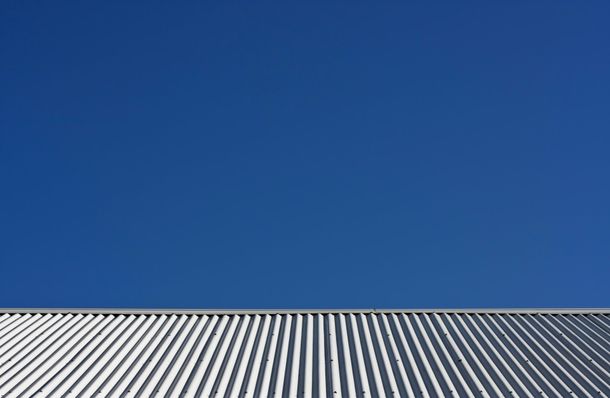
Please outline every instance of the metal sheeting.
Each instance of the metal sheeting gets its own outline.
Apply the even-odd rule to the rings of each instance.
[[[278,314],[252,313],[211,314],[91,313],[5,313],[0,316],[0,397],[81,397],[100,396],[123,397],[274,397],[480,397],[535,396],[608,397],[610,393],[610,319],[608,311],[596,313],[486,313],[482,312],[368,313],[363,312]]]

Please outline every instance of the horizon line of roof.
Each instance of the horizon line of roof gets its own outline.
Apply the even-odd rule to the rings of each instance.
[[[325,314],[386,314],[399,313],[422,314],[446,313],[461,314],[580,314],[610,314],[610,308],[474,308],[452,309],[331,309],[181,309],[161,308],[157,309],[147,308],[0,308],[0,313],[6,314],[17,313],[30,314],[34,313],[63,314],[76,313],[80,314],[153,315],[268,315]]]

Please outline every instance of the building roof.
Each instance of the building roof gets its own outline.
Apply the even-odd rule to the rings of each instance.
[[[82,397],[101,396],[124,397],[175,396],[232,397],[468,397],[545,396],[606,397],[610,395],[610,309],[508,310],[218,310],[27,309],[0,309],[0,396],[5,397]]]

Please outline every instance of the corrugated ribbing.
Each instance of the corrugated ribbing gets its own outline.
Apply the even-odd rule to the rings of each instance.
[[[586,314],[570,313],[453,313],[435,312],[415,313],[312,313],[236,313],[219,314],[149,313],[13,313],[0,315],[0,396],[8,397],[302,397],[608,397],[610,393],[610,319],[607,313]]]

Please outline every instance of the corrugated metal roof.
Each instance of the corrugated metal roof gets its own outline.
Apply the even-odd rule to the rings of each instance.
[[[46,310],[0,310],[0,395],[4,397],[81,397],[100,396],[123,397],[196,397],[488,397],[535,396],[606,397],[610,396],[610,310],[532,310],[372,311],[242,311]]]

